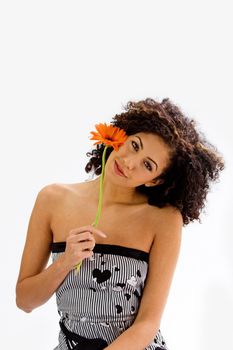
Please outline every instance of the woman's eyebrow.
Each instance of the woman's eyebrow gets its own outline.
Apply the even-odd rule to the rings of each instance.
[[[141,148],[143,149],[143,144],[141,138],[138,136],[134,136],[137,137],[139,139]],[[156,170],[158,169],[158,165],[154,160],[149,157],[146,157],[153,162],[156,166],[157,169]]]

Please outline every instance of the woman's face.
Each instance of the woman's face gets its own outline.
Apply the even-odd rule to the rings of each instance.
[[[126,186],[135,187],[144,184],[158,184],[158,182],[151,180],[160,175],[169,163],[170,147],[164,142],[162,138],[157,135],[141,132],[132,135],[128,136],[128,137],[124,144],[120,147],[118,151],[113,150],[108,159],[106,164],[107,176],[114,177],[114,182],[117,181],[123,185],[124,182]],[[126,177],[118,175],[115,170],[115,163],[116,161]]]

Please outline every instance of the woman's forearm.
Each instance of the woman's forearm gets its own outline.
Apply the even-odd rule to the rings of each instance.
[[[109,345],[103,350],[120,350],[124,349],[131,350],[142,350],[146,348],[153,340],[155,336],[156,332],[157,329],[158,332],[159,327],[154,326],[154,327],[146,322],[137,322],[139,323],[134,323],[117,338]]]
[[[61,255],[58,259],[40,273],[34,276],[26,278],[17,284],[16,289],[16,303],[19,308],[26,312],[31,312],[32,310],[48,301],[65,278],[71,269],[64,264],[63,256]]]

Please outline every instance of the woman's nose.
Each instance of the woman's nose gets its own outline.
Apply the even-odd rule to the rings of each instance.
[[[124,159],[124,164],[126,168],[130,169],[130,170],[134,168],[135,164],[134,163],[134,159],[133,161],[132,157],[128,157]]]

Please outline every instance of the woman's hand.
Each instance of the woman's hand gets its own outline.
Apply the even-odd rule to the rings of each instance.
[[[63,263],[68,269],[72,269],[84,259],[92,256],[94,247],[96,243],[94,236],[96,234],[106,239],[107,235],[101,231],[90,225],[88,226],[84,226],[77,228],[71,230],[68,235],[66,239],[66,248],[64,254],[62,255],[62,259]]]

